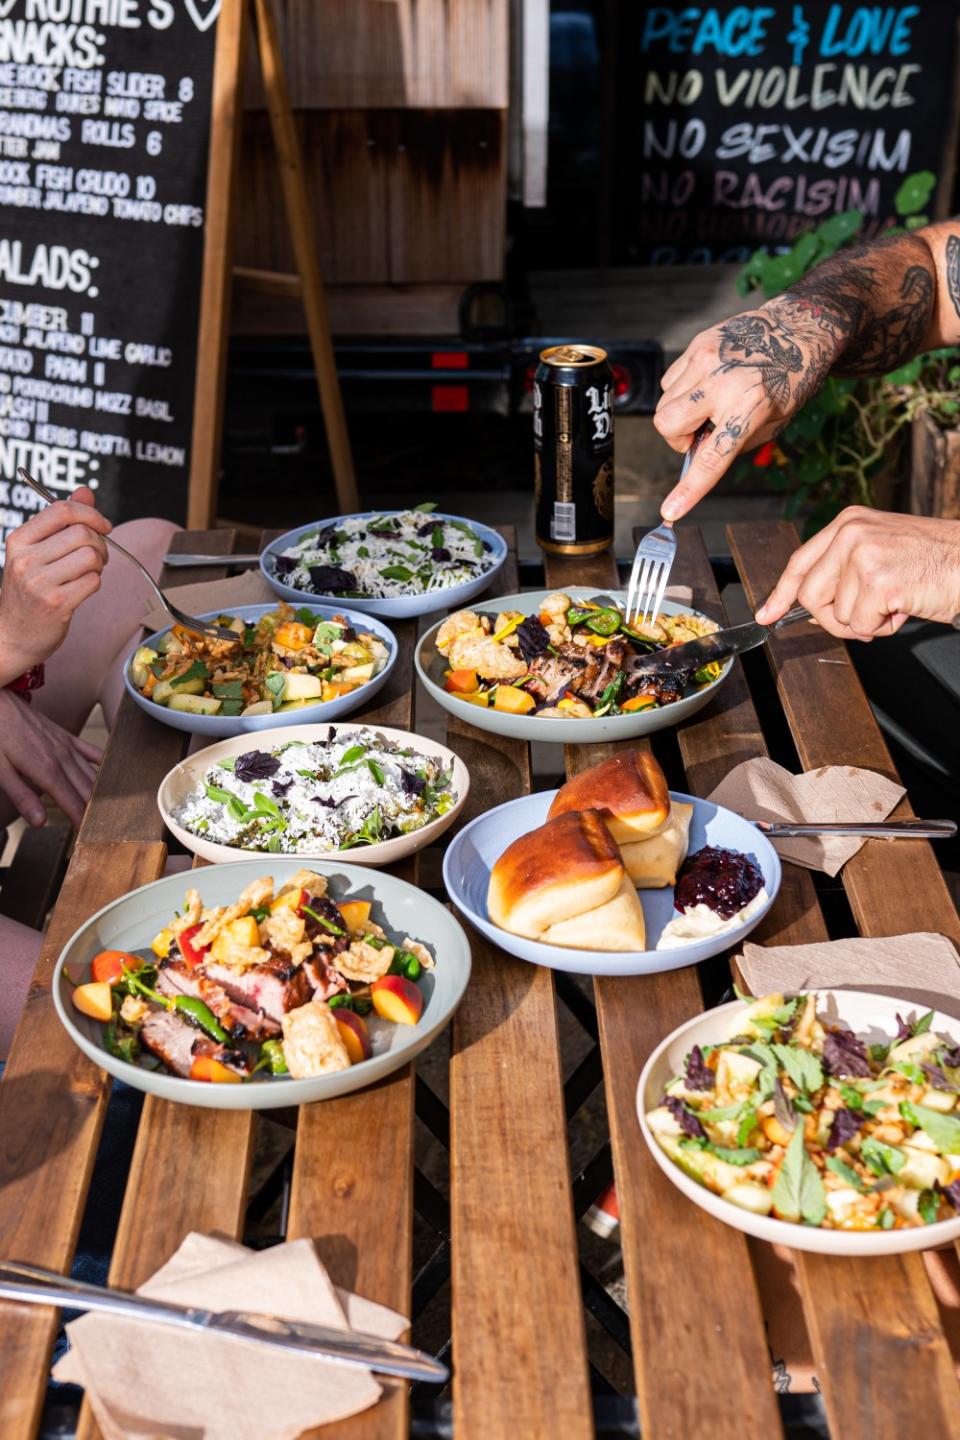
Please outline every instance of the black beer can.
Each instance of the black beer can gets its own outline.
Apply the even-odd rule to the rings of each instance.
[[[604,350],[590,345],[564,344],[543,350],[534,378],[533,395],[535,470],[536,540],[544,550],[562,554],[592,554],[610,547],[614,537],[614,509],[613,375]]]

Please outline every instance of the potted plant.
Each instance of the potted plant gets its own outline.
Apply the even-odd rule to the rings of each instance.
[[[903,474],[907,438],[912,428],[913,499],[923,513],[951,513],[941,507],[952,504],[960,514],[960,397],[960,351],[950,349],[918,357],[884,377],[856,379],[830,376],[816,397],[797,414],[776,441],[763,446],[740,462],[736,472],[741,479],[754,467],[766,469],[770,487],[785,492],[784,516],[800,520],[805,537],[817,531],[849,503],[893,507],[897,485]],[[838,213],[799,237],[787,253],[773,255],[760,248],[749,260],[737,280],[738,289],[744,297],[759,289],[767,300],[780,293],[828,257],[859,240],[865,216],[861,210]],[[894,200],[905,232],[930,223],[923,212],[937,179],[927,170],[905,178]]]

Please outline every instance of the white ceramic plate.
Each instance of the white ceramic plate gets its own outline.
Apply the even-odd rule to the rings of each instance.
[[[653,1050],[640,1077],[637,1093],[637,1108],[641,1130],[655,1161],[671,1182],[689,1199],[718,1220],[762,1240],[805,1251],[836,1256],[887,1256],[908,1251],[936,1248],[960,1239],[960,1216],[928,1226],[900,1230],[859,1232],[824,1229],[751,1214],[702,1186],[685,1174],[661,1149],[647,1124],[646,1113],[661,1102],[665,1083],[683,1070],[684,1058],[695,1045],[717,1044],[736,1033],[735,1019],[746,1007],[742,1001],[736,1001],[717,1007],[679,1027]],[[818,1013],[843,1024],[868,1043],[887,1043],[897,1032],[897,1012],[907,1018],[918,1019],[921,1012],[912,1002],[883,995],[839,988],[835,990],[818,989]],[[932,1030],[960,1039],[960,1022],[937,1010],[932,1021]]]
[[[257,856],[269,864],[279,857],[270,852],[241,849],[208,840],[191,832],[178,823],[175,813],[193,792],[201,787],[205,773],[213,765],[226,758],[242,754],[251,749],[267,750],[296,741],[307,743],[326,740],[331,729],[343,737],[360,730],[359,724],[350,723],[340,726],[312,725],[290,726],[232,738],[190,755],[167,774],[158,790],[157,803],[166,826],[188,850],[213,863],[224,863]],[[437,742],[405,731],[380,726],[371,728],[384,739],[441,761],[443,768],[453,770],[452,788],[457,801],[446,813],[418,830],[375,845],[361,846],[342,853],[351,865],[376,866],[389,865],[429,845],[449,828],[462,809],[469,790],[469,776],[466,766],[453,752]],[[298,858],[305,863],[312,860],[337,858],[339,853],[319,850],[299,853]]]
[[[398,938],[408,935],[423,942],[435,954],[436,968],[424,972],[419,983],[424,995],[424,1009],[417,1026],[396,1025],[368,1016],[373,1053],[371,1058],[346,1070],[306,1079],[265,1077],[241,1084],[218,1084],[186,1079],[119,1060],[103,1049],[102,1025],[73,1008],[65,967],[76,982],[88,980],[90,962],[100,950],[148,951],[150,942],[182,904],[186,888],[196,884],[206,905],[233,904],[244,887],[260,876],[271,873],[278,887],[303,867],[301,858],[271,856],[269,867],[260,858],[212,867],[194,875],[175,874],[133,891],[100,910],[70,938],[58,960],[53,979],[53,998],[59,1017],[76,1044],[96,1065],[133,1087],[167,1100],[213,1108],[240,1110],[275,1108],[319,1101],[361,1089],[396,1070],[425,1048],[448,1022],[461,999],[469,979],[471,962],[467,936],[447,908],[419,889],[388,874],[338,862],[315,862],[309,867],[328,877],[331,896],[373,900],[373,919]]]
[[[477,728],[521,740],[563,743],[596,743],[637,738],[680,723],[707,705],[731,672],[732,659],[725,663],[717,680],[694,694],[672,704],[654,709],[596,719],[543,717],[532,714],[518,715],[472,704],[444,690],[444,674],[450,663],[436,650],[436,639],[442,620],[423,636],[415,649],[415,663],[418,675],[431,696],[445,709]],[[494,614],[508,609],[529,615],[538,613],[545,598],[557,592],[556,588],[531,591],[484,601],[478,607],[480,613]],[[617,600],[623,605],[627,596],[621,591],[595,593],[589,589],[567,590],[574,604],[596,599]],[[690,606],[664,600],[660,610],[667,615],[692,614],[708,619]]]
[[[326,702],[319,702],[289,711],[247,717],[207,716],[172,710],[141,695],[130,679],[130,667],[137,649],[142,645],[152,646],[170,627],[152,634],[136,646],[124,663],[124,686],[136,704],[154,719],[185,732],[215,738],[223,738],[275,729],[279,726],[298,726],[311,721],[317,723],[335,720],[363,706],[382,689],[397,659],[398,649],[394,635],[384,623],[374,617],[341,607],[314,603],[310,597],[300,596],[300,605],[313,611],[321,619],[342,615],[355,629],[376,635],[387,646],[388,656],[381,672],[351,693]],[[221,613],[229,613],[252,624],[278,607],[274,604],[235,606],[227,612],[214,611],[195,617],[199,620],[216,620]]]
[[[759,830],[734,812],[681,792],[670,792],[673,802],[693,803],[689,849],[691,853],[708,844],[752,854],[763,872],[768,899],[751,920],[732,931],[659,952],[654,947],[674,912],[672,888],[639,890],[649,949],[642,952],[613,952],[572,949],[527,939],[504,930],[491,921],[486,907],[491,868],[511,842],[545,822],[556,790],[523,797],[495,808],[471,822],[451,841],[444,859],[443,873],[448,894],[467,919],[501,948],[523,960],[563,971],[592,975],[631,975],[663,972],[708,959],[735,946],[760,923],[776,899],[781,879],[781,866],[775,849]]]
[[[351,597],[342,602],[371,615],[399,619],[410,619],[444,610],[459,608],[489,588],[502,568],[508,552],[507,544],[498,532],[476,521],[438,511],[424,513],[424,519],[457,520],[469,525],[479,538],[490,546],[491,567],[472,581],[419,595],[391,598]],[[378,510],[314,521],[287,532],[270,543],[261,553],[260,568],[266,580],[279,596],[294,604],[310,604],[315,597],[309,592],[299,590],[285,584],[276,572],[276,557],[297,543],[304,534],[332,525],[339,526],[346,520],[363,519],[400,513],[396,511]],[[321,596],[321,600],[328,604],[339,604],[336,596]]]

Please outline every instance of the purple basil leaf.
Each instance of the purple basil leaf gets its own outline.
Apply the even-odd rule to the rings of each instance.
[[[786,1093],[781,1082],[777,1078],[774,1089],[774,1109],[775,1117],[786,1130],[793,1131],[797,1124],[797,1114],[792,1102]]]
[[[436,563],[449,562],[452,558],[451,552],[445,547],[433,547],[431,551],[431,559]]]
[[[955,1210],[960,1211],[960,1180],[956,1180],[944,1188],[937,1182],[935,1182],[933,1187],[936,1193],[943,1195],[949,1202]]]
[[[274,565],[276,573],[281,576],[289,573],[294,570],[299,562],[297,558],[280,555],[274,556]]]
[[[895,1043],[909,1038],[912,1034],[912,1026],[907,1022],[897,1013],[896,1018],[898,1028]]]
[[[868,1116],[860,1114],[847,1108],[843,1108],[835,1112],[831,1130],[826,1147],[828,1152],[846,1144],[852,1137],[858,1133],[862,1124]]]
[[[850,1031],[842,1030],[835,1032],[828,1032],[823,1047],[823,1065],[827,1073],[836,1076],[861,1077],[870,1077],[872,1073],[864,1044]]]
[[[426,786],[426,780],[417,774],[401,768],[400,775],[403,788],[408,795],[413,796],[417,796],[421,795]]]
[[[265,752],[254,750],[237,756],[234,772],[237,779],[245,783],[250,783],[254,781],[269,778],[280,769],[280,761],[275,757]]]
[[[667,1096],[664,1103],[670,1112],[679,1123],[684,1134],[692,1138],[706,1138],[706,1132],[701,1123],[693,1113],[687,1109],[682,1100],[673,1096]]]
[[[287,793],[294,783],[293,779],[284,782],[273,780],[271,787],[273,795],[277,798],[283,798]]]
[[[944,1051],[943,1060],[943,1064],[951,1068],[956,1068],[960,1067],[960,1046]]]
[[[529,664],[537,657],[547,653],[550,642],[549,636],[544,626],[537,616],[528,616],[518,627],[517,632],[519,649],[524,663]]]
[[[424,537],[432,533],[437,524],[436,520],[429,520],[418,527],[416,532],[418,536]]]
[[[355,574],[341,567],[329,566],[309,566],[310,580],[317,594],[334,594],[348,590],[358,589]]]
[[[928,1076],[933,1088],[952,1093],[959,1093],[957,1087],[953,1085],[940,1068],[931,1064],[922,1062],[920,1067]]]
[[[331,809],[336,808],[337,802],[332,799],[326,798],[319,796],[312,796],[310,798],[312,802]]]
[[[703,1090],[712,1090],[715,1086],[715,1075],[713,1070],[705,1063],[700,1046],[694,1046],[687,1059],[685,1074],[685,1083],[688,1089]]]

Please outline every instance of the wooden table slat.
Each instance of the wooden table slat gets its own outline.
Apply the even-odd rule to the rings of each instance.
[[[0,1085],[0,1255],[67,1272],[72,1260],[109,1094],[110,1079],[79,1051],[55,1014],[51,997],[52,974],[61,950],[74,931],[99,908],[140,885],[151,882],[162,872],[166,851],[162,843],[87,844],[79,841],[74,851]],[[0,1303],[0,1432],[5,1440],[29,1440],[38,1425],[57,1320],[57,1311]]]
[[[642,1429],[647,1436],[694,1434],[709,1414],[711,1434],[731,1440],[768,1440],[782,1433],[757,1289],[744,1236],[685,1204],[647,1152],[636,1116],[636,1088],[640,1072],[651,1050],[675,1027],[702,1011],[703,1001],[694,969],[644,977],[596,980],[595,987],[631,1320],[631,1335]],[[587,560],[546,557],[547,585],[560,590],[606,590],[618,583],[612,555],[604,554]],[[567,749],[569,774],[603,758],[611,747],[578,746]],[[713,1306],[705,1323],[705,1297],[701,1285],[680,1279],[693,1276],[692,1265],[698,1275],[709,1276],[710,1295],[736,1297],[736,1302]]]

